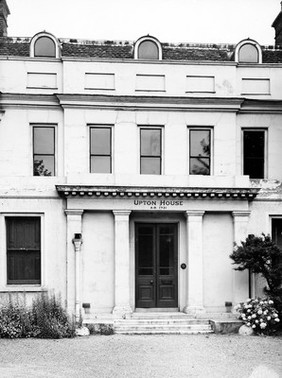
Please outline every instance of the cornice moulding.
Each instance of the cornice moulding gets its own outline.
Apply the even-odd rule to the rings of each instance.
[[[168,198],[166,197],[185,199],[193,198],[228,199],[238,199],[251,200],[255,198],[259,192],[259,188],[210,188],[194,187],[190,188],[186,187],[177,188],[167,187],[132,187],[128,186],[124,187],[118,186],[94,186],[82,185],[84,186],[76,185],[57,185],[56,188],[59,195],[63,198],[81,197],[96,198],[161,198],[159,197]]]

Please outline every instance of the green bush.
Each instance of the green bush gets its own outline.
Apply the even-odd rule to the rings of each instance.
[[[11,302],[5,305],[0,308],[0,338],[23,338],[27,337],[50,338],[55,338],[74,337],[75,331],[74,323],[70,322],[65,309],[61,305],[60,301],[56,299],[54,295],[50,297],[46,294],[33,301],[32,307],[27,307],[19,304],[15,304]]]
[[[233,252],[229,257],[234,261],[233,264],[237,264],[236,270],[242,271],[246,269],[250,272],[261,274],[265,279],[268,285],[264,289],[265,294],[274,302],[274,305],[279,314],[280,318],[282,318],[282,252],[278,247],[271,239],[269,235],[262,234],[261,236],[257,236],[250,234],[245,240],[241,242],[241,245],[235,245]]]

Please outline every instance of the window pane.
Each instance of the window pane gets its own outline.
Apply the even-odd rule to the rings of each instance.
[[[280,249],[282,252],[282,218],[278,218],[276,219],[272,219],[272,238],[273,240]]]
[[[41,269],[40,244],[40,218],[36,217],[6,217],[7,239],[7,280],[8,284],[27,284],[40,283]]]
[[[29,249],[36,249],[36,250],[40,248],[40,219],[35,217],[9,217],[6,219],[7,227],[7,247],[10,249],[18,249],[22,248]]]
[[[190,174],[201,175],[209,175],[210,173],[210,163],[209,158],[206,158],[200,157],[198,158],[190,158]]]
[[[210,131],[208,130],[190,130],[190,156],[194,157],[197,156],[210,156]]]
[[[34,130],[34,154],[42,154],[40,155],[49,154],[54,154],[55,147],[54,144],[54,134],[55,130],[54,127],[49,128],[45,127],[34,127],[33,132]]]
[[[110,155],[111,153],[111,129],[109,128],[91,128],[91,147],[90,145],[92,155],[96,154],[97,155]]]
[[[8,283],[40,283],[40,252],[28,251],[8,251]]]
[[[51,38],[43,36],[37,39],[34,46],[34,56],[37,57],[56,57],[56,53],[55,44],[53,40]]]
[[[159,57],[158,46],[154,42],[147,40],[148,41],[141,42],[138,49],[138,58],[141,59],[158,59]]]
[[[161,130],[154,130],[150,129],[146,130],[145,129],[141,129],[141,155],[144,156],[160,156],[161,152]]]
[[[244,152],[246,157],[251,157],[264,158],[264,131],[244,131]]]
[[[161,159],[159,158],[152,158],[142,157],[141,160],[141,174],[161,174]]]
[[[253,62],[257,63],[258,61],[258,51],[256,47],[254,45],[247,43],[242,46],[239,51],[239,62]]]
[[[244,174],[250,176],[250,178],[256,179],[260,179],[264,178],[264,161],[263,159],[253,158],[245,158],[244,161]]]
[[[153,259],[154,255],[154,237],[153,228],[149,226],[141,226],[138,230],[139,235],[138,240],[138,264],[139,274],[146,275],[153,275],[153,267],[154,263]]]
[[[264,171],[265,149],[265,140],[264,131],[253,131],[244,131],[244,136],[243,140],[244,144],[244,160],[243,158],[244,165],[244,174],[248,175],[252,178],[257,179],[264,178]]]
[[[34,158],[34,176],[54,176],[55,174],[55,161],[54,156],[35,155]]]
[[[107,156],[91,156],[91,173],[111,173],[111,158]]]

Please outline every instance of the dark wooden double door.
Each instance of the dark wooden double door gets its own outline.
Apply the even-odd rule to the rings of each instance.
[[[177,276],[177,225],[165,223],[160,224],[138,223],[135,230],[136,236],[136,308],[161,308],[178,307],[178,300],[177,289],[178,285]]]

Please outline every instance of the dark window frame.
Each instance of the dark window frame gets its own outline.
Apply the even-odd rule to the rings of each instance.
[[[191,150],[192,152],[192,148],[191,145],[192,141],[191,132],[196,131],[208,131],[209,133],[209,149],[210,147],[209,155],[207,156],[202,156],[203,159],[208,160],[209,168],[209,173],[207,174],[203,174],[206,176],[211,176],[212,174],[212,169],[211,165],[212,161],[212,127],[206,127],[202,126],[204,127],[188,127],[189,133],[189,175],[201,175],[201,173],[198,174],[196,173],[191,172],[191,159],[194,159],[199,158],[199,155],[192,155]]]
[[[33,176],[48,177],[52,177],[56,176],[56,126],[54,125],[32,125],[33,153]],[[35,129],[53,129],[53,153],[51,154],[41,154],[35,153]],[[44,156],[48,157],[49,156],[53,156],[54,160],[53,164],[53,168],[54,174],[49,175],[45,175],[35,174],[35,156]]]
[[[242,165],[243,175],[249,175],[251,180],[252,179],[265,179],[267,174],[266,164],[267,148],[267,128],[242,128]],[[260,156],[254,157],[245,155],[245,140],[246,132],[250,133],[255,132],[259,132],[263,133],[264,138],[263,153],[263,157],[258,157]],[[253,175],[249,173],[247,173],[248,169],[247,168],[247,161],[251,161],[249,160],[258,161],[263,161],[263,168],[262,166],[263,171],[261,177],[252,177]]]
[[[153,174],[155,173],[142,173],[142,158],[155,158],[156,160],[159,159],[159,173],[158,173],[154,175],[162,175],[162,137],[163,139],[162,127],[158,126],[147,127],[141,126],[139,131],[140,139],[139,137],[140,146],[139,144],[140,152],[140,174]],[[142,155],[142,131],[148,131],[150,130],[156,130],[160,132],[160,154],[158,155]]]
[[[42,238],[41,231],[42,227],[41,216],[5,216],[6,232],[6,263],[7,281],[7,285],[41,285],[42,279]],[[38,223],[35,227],[38,227],[38,232],[37,236],[38,240],[38,248],[15,247],[9,246],[9,232],[11,231],[12,223],[16,221],[27,221],[26,222],[31,220]],[[38,259],[39,261],[37,271],[35,266],[33,266],[33,278],[11,278],[11,275],[18,274],[14,272],[11,273],[15,265],[15,259],[19,259],[20,261],[24,259],[24,254],[28,260],[32,256],[34,265]],[[21,264],[22,269],[26,268],[26,265],[22,266]],[[25,274],[21,272],[22,276]]]
[[[112,159],[113,159],[112,155],[113,151],[112,140],[113,142],[112,131],[112,125],[89,125],[89,169],[90,173],[103,174],[112,174],[113,172],[113,163]],[[110,153],[104,154],[96,154],[92,153],[91,148],[91,131],[94,129],[101,129],[106,130],[104,129],[109,129],[110,133]],[[94,157],[109,157],[110,161],[110,172],[92,172],[92,167],[91,158]]]

